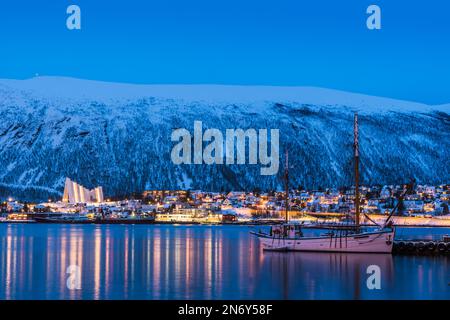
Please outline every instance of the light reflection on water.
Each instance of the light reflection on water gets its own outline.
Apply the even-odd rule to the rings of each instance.
[[[40,225],[0,224],[0,299],[450,299],[450,265],[447,257],[424,257],[352,254],[302,253],[278,253],[262,252],[257,240],[249,235],[250,228],[242,226],[196,226],[54,225]],[[381,269],[381,290],[369,290],[366,285],[367,275],[366,270],[369,265],[378,265]],[[81,267],[81,290],[68,290],[66,283],[69,275],[65,272],[70,264]],[[431,233],[428,229],[401,231],[409,235],[418,233],[423,238]],[[434,229],[433,233],[450,233],[450,229]]]

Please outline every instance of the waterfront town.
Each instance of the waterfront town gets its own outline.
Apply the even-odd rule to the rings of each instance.
[[[288,210],[286,209],[285,192],[280,191],[264,192],[256,190],[252,192],[231,191],[227,192],[208,192],[196,190],[154,190],[134,194],[122,199],[104,198],[101,186],[90,190],[66,178],[64,193],[60,201],[49,201],[41,203],[22,202],[18,199],[7,198],[0,205],[0,222],[49,222],[53,221],[73,223],[100,221],[109,222],[134,223],[138,222],[175,223],[242,223],[284,221],[287,212],[291,220],[318,221],[322,220],[335,221],[343,221],[350,218],[355,209],[353,203],[355,191],[354,187],[337,189],[329,188],[318,190],[291,189],[289,193]],[[399,196],[405,186],[399,185],[386,185],[382,186],[360,186],[361,200],[361,212],[373,219],[384,219],[398,203],[397,220],[402,219],[400,224],[418,224],[446,225],[450,224],[449,206],[450,202],[450,185],[418,185],[400,201]]]

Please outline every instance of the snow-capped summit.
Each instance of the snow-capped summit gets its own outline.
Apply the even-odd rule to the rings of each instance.
[[[434,110],[449,111],[449,105],[433,106],[419,103],[372,96],[329,89],[310,87],[253,86],[221,85],[150,85],[114,83],[63,77],[41,76],[25,80],[16,80],[0,79],[0,86],[15,91],[29,94],[35,98],[58,99],[69,99],[73,101],[80,101],[93,100],[106,103],[152,97],[159,99],[168,99],[189,102],[236,103],[256,104],[266,101],[271,102],[277,101],[283,103],[297,103],[326,106],[346,106],[365,112],[404,111],[425,112]]]

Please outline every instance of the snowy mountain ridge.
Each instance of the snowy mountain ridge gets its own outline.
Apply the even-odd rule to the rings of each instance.
[[[103,185],[107,195],[124,195],[149,189],[182,189],[225,190],[282,189],[282,169],[274,176],[260,176],[260,165],[174,165],[170,159],[172,131],[177,128],[185,128],[192,132],[194,121],[203,121],[203,128],[217,128],[224,132],[229,128],[280,129],[280,152],[289,148],[291,185],[311,188],[352,185],[353,112],[358,110],[360,117],[361,179],[365,184],[399,184],[414,176],[420,183],[450,183],[450,105],[435,106],[324,89],[304,87],[287,87],[196,85],[142,85],[120,84],[55,77],[38,77],[27,80],[0,80],[0,197],[12,196],[43,200],[61,195],[66,176],[88,187]]]
[[[328,106],[339,106],[343,105],[354,108],[363,112],[404,111],[420,112],[439,111],[449,112],[450,104],[434,106],[420,103],[373,96],[336,90],[313,87],[250,86],[226,85],[153,85],[114,83],[63,77],[44,76],[23,80],[0,79],[0,88],[5,88],[37,98],[53,100],[62,99],[74,101],[83,101],[94,100],[100,102],[120,102],[142,98],[151,97],[159,99],[168,99],[189,102],[242,103],[248,103],[252,104],[267,101],[300,102],[304,104]]]

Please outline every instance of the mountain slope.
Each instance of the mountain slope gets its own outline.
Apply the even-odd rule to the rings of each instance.
[[[45,199],[49,196],[56,196],[62,191],[66,175],[89,187],[102,185],[110,196],[148,189],[169,189],[186,188],[210,190],[253,189],[276,189],[282,186],[282,160],[278,176],[260,176],[260,165],[173,165],[170,159],[170,152],[175,143],[171,142],[171,132],[177,128],[185,128],[192,132],[195,120],[203,121],[203,128],[218,128],[224,133],[227,128],[271,128],[280,130],[281,154],[285,147],[289,148],[292,185],[309,187],[350,185],[352,178],[352,148],[353,112],[358,111],[360,115],[360,141],[363,183],[401,183],[414,176],[421,183],[448,183],[450,178],[450,128],[449,105],[433,106],[316,88],[142,85],[115,84],[64,78],[45,77],[26,80],[0,80],[0,195]]]

